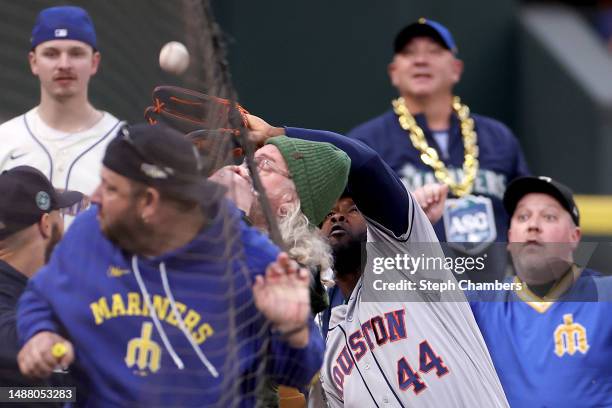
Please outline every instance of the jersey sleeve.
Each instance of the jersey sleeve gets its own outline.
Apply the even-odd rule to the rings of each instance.
[[[397,236],[403,235],[409,228],[409,221],[405,214],[409,214],[411,202],[408,193],[398,176],[382,159],[377,153],[365,144],[333,132],[287,127],[285,129],[287,136],[317,142],[328,142],[343,150],[351,158],[351,165],[347,187],[349,193],[359,209],[363,214],[391,231]]]

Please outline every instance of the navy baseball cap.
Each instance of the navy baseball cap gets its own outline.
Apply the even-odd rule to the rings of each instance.
[[[31,37],[31,49],[44,42],[52,40],[77,40],[90,45],[95,51],[97,48],[96,35],[93,23],[89,15],[84,9],[74,6],[59,6],[45,9],[40,12],[36,20]]]
[[[35,168],[28,166],[20,166],[0,173],[0,180],[0,220],[0,239],[4,239],[19,231],[37,223],[45,213],[69,207],[81,201],[84,195],[75,191],[68,191],[58,192],[52,185],[45,175]]]
[[[505,192],[503,199],[504,206],[508,214],[512,216],[516,208],[519,201],[526,195],[530,193],[542,193],[547,194],[556,199],[563,208],[567,210],[575,224],[579,226],[580,217],[579,212],[574,200],[572,190],[561,183],[556,181],[549,177],[541,176],[536,177],[532,176],[522,177],[516,179],[509,184]]]
[[[102,162],[105,167],[127,178],[156,188],[177,198],[199,203],[203,205],[214,204],[216,199],[224,195],[224,188],[202,176],[203,161],[196,147],[184,134],[163,124],[144,124],[127,125],[121,128],[116,136],[108,145]]]
[[[396,54],[402,51],[407,43],[413,38],[422,36],[432,38],[446,48],[456,55],[458,53],[458,49],[450,31],[443,25],[435,21],[424,18],[420,18],[415,22],[410,24],[403,28],[396,36],[394,42],[394,51]]]

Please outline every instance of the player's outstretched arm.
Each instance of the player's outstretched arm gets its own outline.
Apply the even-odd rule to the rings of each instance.
[[[285,134],[290,137],[317,142],[328,142],[342,150],[351,158],[351,166],[348,182],[348,188],[353,199],[362,213],[369,218],[377,222],[399,236],[405,233],[408,229],[408,217],[411,201],[408,193],[399,178],[374,150],[360,142],[332,132],[288,127],[284,128],[274,127],[270,125],[261,118],[251,115],[247,115],[251,139],[258,145],[263,144],[268,138]]]
[[[34,378],[46,378],[50,376],[54,370],[58,368],[65,369],[74,361],[74,352],[72,344],[69,341],[55,333],[48,331],[43,331],[36,334],[26,342],[18,354],[17,360],[20,370],[23,375]]]

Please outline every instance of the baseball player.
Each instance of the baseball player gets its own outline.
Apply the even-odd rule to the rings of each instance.
[[[101,55],[97,48],[96,35],[91,18],[83,8],[68,6],[46,8],[40,12],[32,31],[29,61],[32,72],[40,81],[40,104],[29,111],[8,121],[0,126],[0,171],[22,165],[29,165],[42,171],[51,181],[56,188],[76,190],[86,194],[84,201],[74,206],[70,212],[73,216],[88,205],[87,195],[91,194],[99,182],[101,162],[106,146],[118,128],[119,120],[107,112],[101,111],[92,106],[88,97],[88,87],[91,77],[95,75],[99,67]],[[66,227],[73,217],[66,217]]]
[[[374,151],[361,143],[330,132],[291,128],[277,128],[250,119],[251,134],[258,142],[284,133],[291,138],[329,142],[346,152],[351,160],[347,192],[363,215],[367,229],[367,258],[365,270],[356,276],[355,283],[346,293],[346,303],[333,309],[326,340],[325,360],[320,378],[330,407],[508,407],[507,401],[484,342],[464,295],[459,291],[431,293],[420,291],[403,291],[397,294],[375,290],[377,277],[390,275],[382,280],[390,281],[402,279],[417,282],[421,280],[456,282],[448,269],[417,271],[414,275],[399,268],[391,268],[382,275],[377,275],[372,268],[376,258],[388,259],[404,254],[435,258],[444,258],[432,227],[425,214],[404,187],[399,179]]]

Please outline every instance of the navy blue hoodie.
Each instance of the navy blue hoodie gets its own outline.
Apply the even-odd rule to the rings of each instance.
[[[181,248],[156,258],[136,258],[122,251],[103,236],[96,218],[97,211],[95,207],[79,216],[56,249],[50,262],[30,281],[18,307],[18,334],[22,345],[39,331],[49,330],[68,337],[75,347],[76,360],[70,370],[85,383],[76,396],[87,393],[89,398],[78,405],[97,406],[211,406],[232,405],[237,401],[245,407],[254,405],[255,386],[262,373],[266,373],[279,383],[299,387],[306,385],[318,371],[322,363],[323,341],[311,320],[309,345],[297,350],[269,332],[262,316],[254,306],[251,288],[255,275],[264,273],[266,266],[276,258],[278,250],[265,236],[244,223],[234,205],[223,203],[211,222],[192,242]],[[169,291],[163,287],[162,269],[166,271]],[[173,310],[173,304],[184,323],[183,330]],[[145,302],[146,296],[156,313],[151,313]],[[268,356],[266,364],[262,364],[262,355]]]

